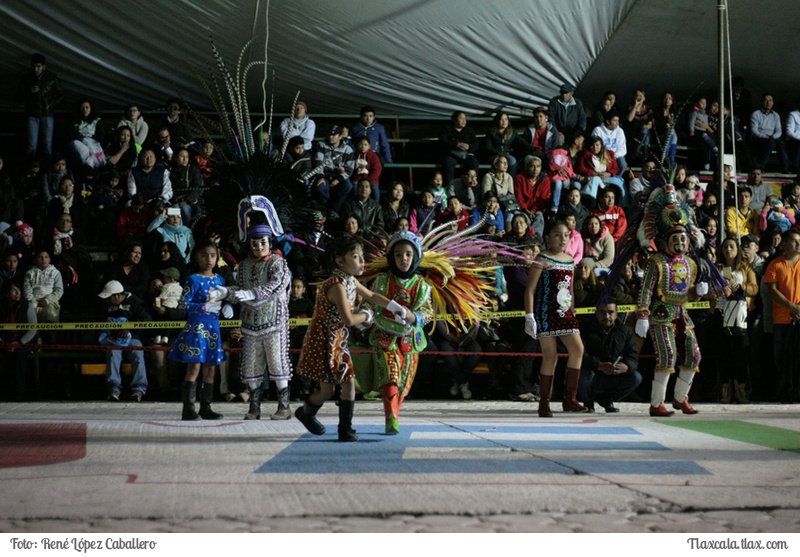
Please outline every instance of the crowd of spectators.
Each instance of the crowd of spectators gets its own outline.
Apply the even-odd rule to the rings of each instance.
[[[564,220],[570,232],[568,252],[575,260],[575,306],[593,307],[606,286],[619,304],[634,304],[648,253],[645,249],[626,264],[617,284],[604,284],[616,254],[615,246],[627,229],[627,216],[659,181],[659,169],[675,170],[674,186],[693,208],[708,239],[708,256],[718,260],[732,291],[743,291],[746,304],[719,303],[697,317],[711,399],[734,400],[797,399],[797,381],[778,383],[772,358],[736,357],[735,362],[748,361],[744,375],[723,371],[732,352],[714,340],[713,330],[727,330],[733,308],[745,316],[737,332],[758,347],[772,346],[772,300],[763,281],[768,262],[784,256],[787,234],[799,229],[794,213],[800,209],[800,181],[786,180],[780,190],[762,179],[773,150],[777,155],[775,170],[796,172],[800,159],[800,108],[789,113],[783,125],[768,94],[754,110],[741,81],[736,81],[734,111],[697,97],[689,114],[677,114],[674,95],[665,91],[658,106],[649,106],[645,91],[636,90],[629,105],[618,105],[616,93],[608,91],[590,111],[575,96],[574,86],[565,83],[546,107],[534,107],[531,121],[515,124],[507,112],[497,112],[487,130],[475,131],[464,111],[455,111],[436,142],[441,164],[426,187],[413,192],[384,167],[396,161],[385,129],[372,106],[363,106],[357,122],[316,125],[305,102],[297,101],[293,114],[280,123],[280,134],[264,142],[304,177],[306,190],[296,194],[314,208],[317,227],[302,246],[280,246],[299,282],[294,301],[313,299],[313,288],[305,288],[318,270],[318,250],[335,232],[358,235],[378,246],[382,234],[405,229],[421,235],[447,222],[454,231],[482,222],[481,232],[536,254],[541,248],[541,234],[547,220]],[[182,319],[173,295],[187,275],[193,246],[210,235],[199,223],[205,194],[228,170],[213,141],[193,125],[179,99],[168,99],[163,108],[147,116],[136,103],[127,104],[117,118],[101,118],[87,98],[79,102],[68,142],[53,146],[53,115],[63,96],[58,79],[37,54],[18,91],[28,120],[26,160],[9,160],[0,154],[1,317],[7,321],[95,320],[106,309],[96,295],[111,281],[117,281],[155,319]],[[505,319],[476,324],[467,335],[439,326],[429,345],[465,353],[444,360],[456,387],[450,395],[471,398],[468,379],[480,359],[469,352],[536,351],[536,344]],[[531,359],[491,357],[489,392],[522,400],[535,399]],[[717,162],[716,132],[721,124],[732,137],[726,146],[750,166],[746,182],[739,184],[729,171],[720,179],[702,172]],[[499,309],[521,310],[525,272],[505,268],[496,301]],[[216,236],[223,254],[220,273],[232,281],[239,255],[234,241]],[[171,388],[165,361],[155,356],[149,366],[163,395]],[[145,344],[167,345],[174,330],[143,334]],[[223,395],[238,396],[235,367],[223,379]],[[690,147],[698,155],[676,164],[679,144]],[[5,332],[3,341],[28,344],[33,337]],[[102,268],[91,256],[92,249],[112,254]],[[420,372],[431,369],[434,358],[423,356]],[[717,246],[729,251],[734,244],[737,255],[720,257]],[[236,346],[238,331],[225,342]]]

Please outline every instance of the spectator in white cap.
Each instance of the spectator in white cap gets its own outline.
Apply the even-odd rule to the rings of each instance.
[[[130,362],[133,374],[130,398],[131,402],[140,402],[147,390],[147,377],[143,350],[118,350],[108,349],[106,353],[107,368],[106,373],[106,381],[109,401],[119,402],[122,388],[120,371],[122,360]],[[145,309],[143,301],[135,295],[125,291],[123,286],[119,281],[113,280],[106,283],[103,289],[97,296],[106,302],[104,321],[117,323],[153,321]],[[100,344],[123,347],[142,347],[137,329],[116,329],[104,330],[99,336]]]

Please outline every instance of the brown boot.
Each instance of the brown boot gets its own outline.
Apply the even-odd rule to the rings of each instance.
[[[538,409],[538,413],[539,417],[552,417],[552,412],[550,408],[550,402],[552,395],[553,383],[554,375],[545,375],[539,374],[540,393],[540,397]]]
[[[564,412],[587,412],[587,408],[582,405],[577,399],[577,393],[580,374],[580,368],[570,368],[566,368],[564,399],[563,397],[562,406]]]
[[[741,404],[750,404],[749,398],[747,392],[747,387],[746,383],[742,382],[734,381],[734,388],[733,393],[737,401]]]

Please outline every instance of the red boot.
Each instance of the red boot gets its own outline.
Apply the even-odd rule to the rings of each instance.
[[[674,412],[667,409],[665,405],[662,403],[657,407],[650,406],[649,411],[650,416],[655,417],[668,417],[674,414]]]
[[[539,374],[540,390],[540,397],[538,409],[538,413],[539,417],[553,417],[550,407],[550,402],[552,395],[553,381],[554,375],[545,375]]]
[[[564,412],[587,412],[587,408],[582,405],[577,399],[577,393],[580,374],[580,368],[570,368],[566,368],[564,399],[563,397],[562,406]]]
[[[673,408],[680,410],[685,414],[691,415],[699,413],[697,412],[699,411],[695,409],[689,404],[688,397],[685,397],[682,403],[673,398],[672,404]]]

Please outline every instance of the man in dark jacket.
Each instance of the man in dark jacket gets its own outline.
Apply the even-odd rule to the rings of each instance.
[[[21,79],[17,92],[17,100],[23,104],[28,127],[28,142],[27,151],[28,155],[36,155],[41,134],[43,146],[43,155],[49,157],[52,153],[52,144],[54,120],[54,112],[57,106],[63,99],[64,94],[57,76],[52,72],[46,69],[46,60],[43,55],[37,53],[31,57],[31,70]]]
[[[106,357],[107,366],[106,375],[106,380],[108,392],[108,400],[114,402],[120,402],[121,383],[120,370],[123,359],[130,361],[133,374],[130,399],[133,402],[140,402],[147,389],[147,377],[143,350],[106,350]],[[123,285],[119,281],[113,280],[106,283],[103,289],[98,295],[106,304],[106,320],[110,322],[131,322],[152,321],[151,316],[146,311],[142,300],[129,292],[125,291]],[[100,334],[100,342],[105,345],[122,346],[142,346],[137,329],[110,329]]]
[[[614,403],[623,399],[636,389],[642,380],[641,374],[637,371],[639,354],[632,330],[618,320],[616,303],[609,302],[597,305],[594,319],[587,320],[581,327],[581,336],[584,343],[584,354],[581,372],[579,398],[593,412],[595,400],[608,413],[620,412]]]

